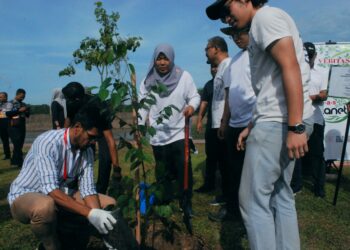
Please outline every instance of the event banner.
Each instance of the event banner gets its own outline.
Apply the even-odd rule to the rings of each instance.
[[[327,69],[333,68],[331,69],[328,81],[328,88],[334,96],[329,95],[328,99],[324,102],[323,109],[323,114],[326,122],[325,129],[325,137],[324,141],[325,145],[325,151],[324,155],[326,160],[340,160],[344,141],[347,118],[347,113],[346,103],[350,101],[346,84],[350,78],[346,73],[347,69],[343,67],[350,67],[350,42],[343,42],[341,43],[315,43],[317,52],[317,56],[315,64],[319,67]],[[346,137],[347,143],[347,150],[345,156],[345,160],[350,160],[350,139]]]

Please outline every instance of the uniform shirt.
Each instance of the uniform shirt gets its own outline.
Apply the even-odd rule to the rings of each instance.
[[[169,96],[161,98],[158,94],[153,93],[156,99],[156,104],[152,105],[149,110],[143,109],[139,109],[139,124],[145,124],[148,116],[150,126],[154,127],[156,131],[156,134],[150,138],[150,144],[154,146],[163,146],[179,140],[184,139],[185,116],[183,114],[184,109],[189,105],[193,107],[195,111],[198,107],[200,102],[200,96],[191,75],[186,71],[184,71],[177,86]],[[172,109],[172,115],[167,119],[163,119],[163,122],[159,124],[156,122],[162,110],[169,105],[173,105],[177,107],[179,111]],[[145,87],[143,79],[140,85],[139,101],[148,96],[148,92]]]
[[[256,98],[255,94],[252,88],[250,68],[248,50],[242,50],[233,57],[229,66],[225,72],[224,75],[225,88],[229,88],[229,95],[228,100],[229,104],[230,114],[229,126],[234,128],[237,127],[246,127],[252,119],[252,111],[255,104]]]
[[[10,102],[0,102],[0,119],[3,118],[7,118],[6,113],[6,112],[11,110],[12,108],[12,106]]]
[[[213,95],[212,108],[211,106],[212,112],[212,128],[219,128],[221,124],[221,120],[223,115],[225,103],[225,86],[223,76],[226,69],[230,63],[232,59],[228,57],[223,60],[222,60],[218,66],[217,72],[214,79],[213,88]]]
[[[249,52],[252,77],[252,85],[257,97],[256,104],[253,113],[253,122],[272,121],[287,123],[288,117],[287,106],[283,83],[282,74],[280,68],[269,53],[266,50],[273,42],[282,38],[289,37],[293,39],[296,55],[300,68],[302,80],[304,101],[304,108],[303,119],[311,117],[313,113],[313,109],[309,95],[309,88],[308,86],[310,70],[308,65],[305,60],[303,48],[303,43],[297,28],[291,17],[285,12],[280,9],[267,6],[264,6],[257,11],[252,21],[249,35],[250,39],[248,48]]]
[[[315,66],[315,67],[311,69],[310,80],[310,88],[309,92],[310,96],[313,95],[317,95],[323,90],[327,90],[328,80],[328,70]],[[323,114],[321,109],[323,106],[323,101],[322,103],[316,104],[313,103],[314,109],[315,107],[314,114],[314,122],[321,125],[324,125],[324,119]]]
[[[78,178],[79,188],[82,198],[96,193],[93,177],[93,152],[91,148],[84,150],[76,150],[74,151],[70,143],[69,134],[69,128],[67,132],[67,144],[64,143],[64,137],[65,129],[59,130],[51,130],[44,133],[37,137],[34,142],[24,161],[22,168],[18,176],[11,185],[8,200],[11,205],[16,198],[24,194],[31,192],[48,194],[62,185],[63,180],[64,162],[64,157],[66,160],[68,178]]]
[[[209,129],[211,128],[212,120],[212,110],[211,110],[213,95],[213,79],[207,82],[204,87],[203,90],[201,97],[201,101],[207,102],[207,119],[206,128]]]
[[[29,109],[28,109],[24,112],[19,112],[19,109],[22,107],[29,107],[25,103],[21,101],[21,102],[15,99],[11,101],[10,101],[8,106],[9,110],[6,113],[7,116],[13,118],[21,118],[22,121],[24,121],[26,117],[29,117],[30,113]]]

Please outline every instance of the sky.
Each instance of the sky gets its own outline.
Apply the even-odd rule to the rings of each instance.
[[[66,67],[73,59],[72,52],[79,47],[81,41],[86,37],[98,37],[98,26],[95,20],[94,11],[96,1],[86,0],[62,0],[58,1],[38,0],[0,0],[0,91],[6,91],[12,100],[18,88],[23,88],[27,91],[26,103],[33,104],[49,104],[52,97],[52,89],[62,87],[71,81],[78,81],[87,86],[99,86],[99,79],[96,72],[87,72],[78,67],[76,75],[71,77],[59,77],[58,72]],[[219,29],[226,26],[219,21],[212,21],[206,16],[205,9],[215,0],[104,0],[103,7],[109,12],[118,12],[121,16],[117,26],[122,37],[137,36],[142,37],[141,45],[134,53],[129,56],[129,60],[136,68],[137,83],[139,84],[146,74],[155,46],[160,43],[169,43],[174,47],[176,64],[191,74],[198,88],[202,87],[210,78],[209,67],[206,63],[206,59],[204,49],[209,38],[219,35],[225,37],[229,47],[229,52],[231,56],[238,52],[237,47]],[[348,27],[350,22],[350,0],[269,0],[269,5],[281,8],[290,14],[298,26],[303,41],[320,42],[325,42],[330,40],[338,42],[350,42],[350,31]]]

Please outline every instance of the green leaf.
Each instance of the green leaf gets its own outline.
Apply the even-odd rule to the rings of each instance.
[[[119,207],[124,207],[128,205],[128,201],[129,197],[126,195],[120,195],[117,199],[117,203]]]
[[[152,136],[154,136],[156,133],[156,129],[153,127],[151,126],[147,128],[147,132]]]
[[[111,105],[113,110],[115,110],[121,105],[122,97],[121,98],[120,94],[116,93],[112,93],[111,96]]]
[[[136,73],[134,65],[129,63],[128,65],[131,72],[131,75],[135,75]]]
[[[101,88],[98,95],[99,95],[99,97],[102,101],[106,100],[109,94],[109,91],[105,89],[103,89]]]
[[[168,205],[164,205],[160,206],[154,206],[154,209],[157,214],[161,217],[167,218],[172,217],[170,216],[174,213],[173,212],[172,208]]]
[[[127,121],[126,123],[122,118],[121,120],[120,118],[119,123],[120,128],[125,127],[123,126],[127,125]]]
[[[137,168],[137,167],[141,165],[142,162],[140,161],[136,161],[132,163],[130,167],[131,170],[133,170]]]

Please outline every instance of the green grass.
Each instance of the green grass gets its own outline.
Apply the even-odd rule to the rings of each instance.
[[[312,185],[310,180],[305,180],[303,191],[296,196],[296,201],[299,223],[301,242],[302,249],[350,249],[350,169],[345,168],[338,198],[338,202],[336,206],[332,205],[335,186],[335,182],[327,182],[326,187],[326,199],[315,198],[310,190],[312,190]],[[205,241],[209,249],[248,249],[248,242],[244,227],[240,222],[229,221],[221,224],[212,222],[207,219],[207,213],[217,211],[218,208],[211,207],[208,203],[213,198],[216,193],[214,192],[210,194],[195,194],[193,198],[193,204],[195,215],[193,221],[194,233]],[[32,234],[28,225],[23,225],[12,219],[10,213],[6,198],[11,181],[16,177],[18,170],[11,168],[8,161],[0,161],[0,249],[35,249],[38,243]],[[199,150],[199,155],[192,155],[192,159],[194,176],[194,188],[201,186],[203,179],[203,173],[205,165],[204,145],[197,145]],[[120,152],[120,158],[123,159],[124,152]],[[122,167],[128,164],[122,161]],[[0,159],[4,156],[0,154]]]

